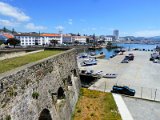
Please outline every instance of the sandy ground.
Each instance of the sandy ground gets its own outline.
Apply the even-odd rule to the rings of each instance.
[[[114,73],[118,74],[117,78],[113,79],[102,78],[98,80],[95,84],[90,87],[90,89],[98,89],[102,91],[109,91],[113,88],[111,87],[116,84],[121,85],[126,85],[136,90],[136,97],[140,97],[148,99],[153,99],[160,101],[160,64],[149,61],[150,55],[153,52],[146,51],[127,51],[129,52],[125,52],[124,55],[118,55],[115,57],[111,59],[107,60],[102,59],[98,59],[98,64],[93,66],[81,67],[79,64],[79,68],[82,69],[87,69],[96,71],[100,71],[102,70],[104,74],[109,73]],[[126,54],[127,56],[129,53],[133,53],[135,56],[135,60],[128,63],[121,63]]]

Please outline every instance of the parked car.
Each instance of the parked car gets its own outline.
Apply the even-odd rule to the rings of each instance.
[[[129,63],[129,60],[125,58],[120,62],[123,63]]]
[[[5,48],[12,48],[9,46],[5,46]]]
[[[154,58],[152,57],[151,56],[150,61],[154,61]]]
[[[135,54],[131,53],[129,55],[129,60],[134,60],[134,55]]]
[[[112,88],[111,92],[113,93],[117,93],[122,94],[133,96],[135,95],[135,90],[133,89],[131,89],[127,86],[120,86],[114,85]]]

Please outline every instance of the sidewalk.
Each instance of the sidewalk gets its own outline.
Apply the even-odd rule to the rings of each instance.
[[[114,94],[113,95],[114,99],[117,105],[117,106],[122,118],[122,120],[134,120],[132,117],[132,116],[129,111],[125,103],[124,102],[124,101],[121,96],[122,95]]]

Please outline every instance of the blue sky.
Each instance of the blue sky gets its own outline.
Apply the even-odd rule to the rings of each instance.
[[[36,1],[30,0],[0,0],[0,27],[15,28],[16,31],[28,32],[30,31],[55,33],[59,31],[59,30],[63,30],[63,33],[72,33],[91,34],[95,33],[97,35],[102,35],[112,34],[113,29],[119,29],[121,36],[131,35],[138,36],[155,36],[160,35],[160,18],[159,14],[160,10],[160,0],[34,0]]]

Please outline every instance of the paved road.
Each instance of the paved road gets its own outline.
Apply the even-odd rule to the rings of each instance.
[[[82,69],[93,69],[94,71],[98,71],[102,70],[105,73],[117,73],[118,75],[119,76],[115,79],[110,79],[102,78],[96,82],[93,86],[89,87],[92,89],[97,89],[110,91],[112,88],[112,86],[116,84],[121,85],[125,85],[130,86],[130,87],[135,89],[136,91],[136,96],[139,97],[150,99],[153,99],[160,100],[160,64],[157,64],[150,61],[149,60],[151,52],[141,51],[131,51],[127,52],[123,55],[119,55],[109,60],[98,60],[98,65],[93,66],[81,67],[79,68]],[[130,54],[128,53],[133,53],[135,56],[135,60],[130,62],[131,63],[120,63],[124,56]],[[155,96],[155,92],[156,94],[156,99]]]
[[[127,107],[132,115],[133,119],[136,120],[160,120],[160,103],[148,101],[147,100],[135,99],[136,98],[123,97],[123,99],[124,101],[127,106]]]

